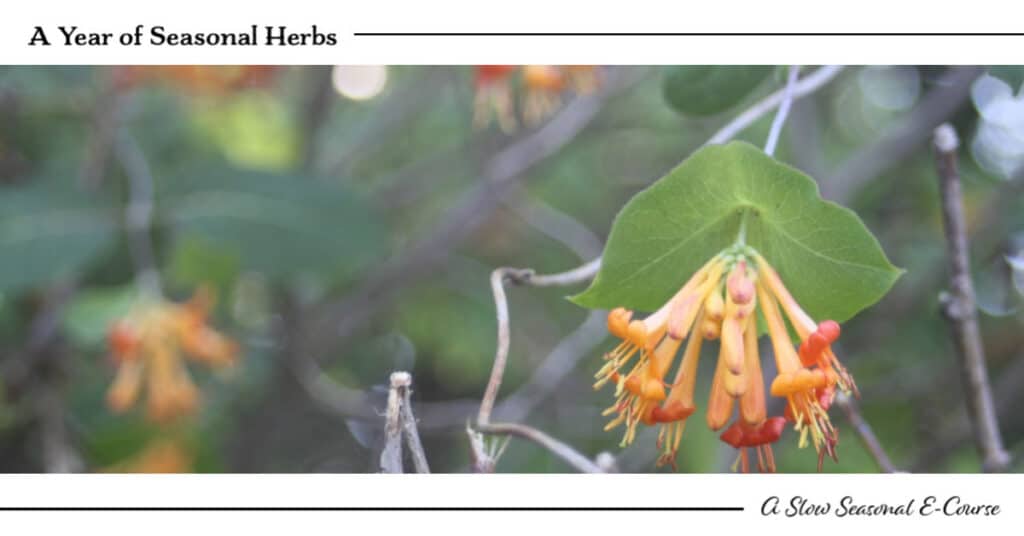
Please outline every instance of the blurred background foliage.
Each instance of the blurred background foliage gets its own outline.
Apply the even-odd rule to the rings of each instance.
[[[569,68],[561,73],[581,84],[552,84],[550,70],[491,76],[474,67],[0,67],[0,470],[14,472],[71,471],[357,472],[377,470],[386,382],[391,370],[411,370],[426,450],[434,471],[469,470],[465,423],[474,415],[493,360],[496,325],[488,275],[497,266],[531,267],[542,273],[568,270],[598,254],[615,214],[629,197],[664,174],[739,112],[784,84],[784,67]],[[886,298],[845,325],[840,354],[861,387],[863,412],[898,467],[915,471],[980,471],[963,409],[958,368],[937,303],[947,280],[935,172],[928,140],[935,125],[950,120],[962,137],[961,162],[983,332],[1004,438],[1018,461],[1024,453],[1024,418],[1012,410],[1024,391],[1024,255],[1024,178],[1018,170],[1024,162],[1024,68],[878,67],[848,67],[827,87],[796,102],[776,156],[818,179],[825,196],[855,209],[905,275]],[[107,353],[107,332],[115,320],[130,315],[139,293],[130,214],[140,172],[152,183],[151,227],[144,229],[167,300],[183,301],[200,285],[212,285],[220,299],[211,322],[243,346],[237,366],[219,371],[192,370],[204,400],[196,414],[169,425],[150,424],[138,410],[115,416],[103,402],[115,369]],[[653,435],[620,452],[617,433],[602,433],[608,393],[591,391],[591,378],[610,342],[599,322],[563,298],[576,289],[510,288],[512,336],[509,366],[496,412],[540,428],[590,455],[611,451],[620,471],[654,471]],[[727,471],[735,457],[697,417],[688,428],[678,462],[682,472]],[[514,439],[497,468],[504,472],[562,472],[570,468],[530,443]],[[837,410],[840,464],[825,464],[828,472],[872,472],[878,470]],[[780,471],[814,471],[817,459],[787,432],[775,448]],[[522,146],[537,142],[550,151],[507,180],[492,180]],[[762,145],[772,119],[769,113],[739,137]],[[579,109],[591,110],[579,131],[563,132]],[[479,120],[504,105],[512,123]]]

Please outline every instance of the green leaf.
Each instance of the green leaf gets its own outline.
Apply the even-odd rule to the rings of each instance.
[[[76,293],[68,307],[63,319],[63,328],[77,345],[98,347],[104,345],[111,323],[128,315],[138,300],[138,293],[133,285],[128,286],[96,289],[84,289]]]
[[[201,243],[205,249],[217,248],[224,257],[237,256],[239,270],[261,272],[269,276],[311,275],[334,276],[349,274],[364,266],[382,252],[385,243],[383,226],[367,200],[353,192],[335,184],[309,178],[207,166],[191,172],[184,172],[172,177],[160,195],[159,205],[171,222],[183,247]],[[175,254],[176,268],[183,269],[181,252]],[[218,271],[226,266],[226,262],[218,262]],[[186,276],[195,278],[194,270]]]
[[[0,291],[21,291],[43,283],[68,277],[84,268],[86,264],[113,244],[115,237],[116,219],[105,200],[79,191],[71,183],[54,180],[35,180],[26,187],[0,187]]]
[[[238,256],[213,243],[208,242],[200,236],[187,236],[175,242],[170,261],[168,274],[173,281],[185,287],[192,288],[202,284],[211,284],[221,290],[226,289],[237,276],[239,271],[239,261]]]
[[[813,318],[844,321],[884,296],[902,272],[888,261],[875,238],[852,211],[820,198],[815,182],[803,173],[779,162],[747,143],[736,142],[700,149],[671,172],[628,202],[614,221],[599,273],[589,289],[571,299],[580,305],[591,308],[623,307],[652,312],[674,294],[707,260],[736,241],[744,211],[748,212],[746,242],[771,262],[790,291]]]
[[[710,116],[726,110],[737,104],[760,84],[774,70],[773,66],[677,66],[666,69],[663,86],[663,94],[670,106],[683,115],[698,116]]]

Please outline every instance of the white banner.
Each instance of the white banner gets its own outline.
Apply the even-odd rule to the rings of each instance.
[[[1024,36],[1011,21],[1022,20],[1020,5],[992,0],[972,1],[970,10],[955,2],[899,2],[868,0],[837,8],[833,3],[807,0],[767,2],[670,2],[647,0],[624,2],[541,1],[525,0],[484,9],[479,2],[440,0],[425,2],[391,0],[316,2],[301,0],[268,3],[185,0],[146,3],[106,0],[79,2],[69,0],[24,2],[0,16],[0,52],[4,63],[35,64],[478,64],[684,64],[689,63],[798,64],[1008,64],[1019,63]]]
[[[675,533],[712,529],[728,534],[752,532],[758,534],[795,533],[861,534],[870,529],[935,531],[1020,527],[1024,520],[1024,498],[1017,492],[1024,483],[1020,475],[697,475],[675,474],[635,475],[437,475],[53,475],[10,475],[0,477],[0,515],[5,533],[18,534],[11,527],[22,527],[36,533],[110,534],[111,528],[132,527],[149,535],[174,534],[201,527],[200,533],[217,533],[220,527],[233,533],[260,534],[305,533],[309,530],[337,534],[426,525],[443,529],[446,534],[521,534],[532,527],[548,533],[558,524],[579,533],[620,534],[649,531]]]

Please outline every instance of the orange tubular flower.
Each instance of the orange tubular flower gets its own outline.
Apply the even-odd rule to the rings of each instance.
[[[561,106],[563,93],[589,94],[601,86],[600,68],[593,66],[584,65],[564,66],[542,65],[513,66],[509,65],[480,65],[475,67],[475,96],[473,122],[475,128],[484,128],[493,120],[503,132],[510,133],[517,128],[516,106],[518,102],[521,121],[528,126],[535,126],[551,116]]]
[[[604,357],[608,362],[596,375],[595,389],[611,380],[616,381],[617,402],[605,411],[604,415],[619,414],[605,428],[610,429],[622,423],[626,423],[626,432],[622,442],[624,447],[633,441],[637,423],[654,424],[653,412],[656,406],[667,398],[664,378],[671,366],[678,349],[693,325],[701,305],[721,276],[723,264],[717,257],[703,267],[660,309],[643,320],[632,320],[632,312],[619,308],[610,312],[608,322],[611,333],[624,341]],[[622,375],[620,371],[636,355],[637,359],[628,373]]]
[[[182,304],[160,301],[140,304],[130,317],[117,321],[109,331],[108,340],[112,356],[118,366],[115,378],[107,394],[107,402],[112,411],[123,412],[135,405],[144,387],[148,396],[146,401],[147,417],[154,422],[167,422],[196,410],[200,399],[199,392],[190,377],[182,356],[216,367],[234,364],[238,350],[237,344],[209,327],[205,322],[214,302],[208,290],[200,289],[190,301]]]
[[[829,347],[839,337],[840,326],[830,319],[817,324],[799,307],[772,266],[752,248],[740,243],[714,257],[691,277],[689,281],[659,309],[644,319],[635,319],[632,311],[619,307],[608,313],[609,332],[623,341],[605,356],[606,363],[596,375],[595,389],[612,380],[616,385],[616,402],[603,413],[615,416],[606,429],[625,423],[624,447],[634,440],[638,425],[660,425],[658,465],[674,464],[687,418],[697,410],[693,399],[698,362],[703,340],[721,340],[706,413],[707,425],[713,430],[725,429],[720,440],[740,450],[737,464],[746,472],[752,467],[746,449],[755,449],[758,471],[775,471],[775,460],[770,446],[780,438],[786,422],[792,422],[800,435],[799,446],[813,444],[821,462],[826,454],[834,458],[838,438],[827,413],[837,389],[856,392],[853,380]],[[766,388],[758,347],[757,309],[762,313],[773,348],[778,374]],[[784,416],[767,416],[766,391],[787,401]],[[664,383],[684,339],[690,337],[672,384]],[[791,341],[787,320],[800,339],[799,350]]]
[[[484,128],[493,118],[504,132],[510,132],[516,129],[516,123],[510,78],[517,67],[510,65],[482,65],[475,68],[475,96],[473,122],[475,128]]]
[[[121,89],[129,89],[144,85],[162,85],[197,95],[223,95],[251,88],[261,88],[269,86],[282,69],[278,66],[211,66],[191,65],[144,66],[119,66],[112,68],[112,76],[115,86]]]
[[[530,126],[538,124],[560,107],[561,100],[560,96],[566,85],[566,77],[560,68],[548,65],[528,65],[523,67],[523,80],[525,88],[525,93],[522,112],[525,123]]]

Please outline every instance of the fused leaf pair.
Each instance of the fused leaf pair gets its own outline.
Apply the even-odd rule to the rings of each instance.
[[[838,389],[855,392],[855,382],[830,349],[840,333],[839,323],[882,297],[901,272],[887,261],[876,240],[851,211],[820,199],[812,180],[744,143],[704,148],[627,204],[615,221],[598,276],[588,290],[573,299],[583,306],[609,309],[609,331],[623,342],[605,357],[595,388],[610,382],[616,384],[616,402],[604,413],[615,416],[608,427],[626,424],[623,445],[633,441],[638,425],[660,425],[661,463],[674,463],[686,419],[695,412],[694,387],[703,340],[719,340],[719,353],[706,410],[707,425],[714,430],[725,429],[721,440],[741,450],[742,468],[750,468],[745,448],[755,448],[759,470],[775,470],[770,444],[779,439],[786,420],[800,433],[800,445],[813,444],[821,460],[825,455],[834,456],[838,436],[826,413]],[[778,374],[766,384],[759,355],[759,329],[768,331]],[[784,415],[770,417],[766,411],[766,395],[785,399]],[[679,349],[688,337],[674,380],[666,381]],[[633,311],[654,311],[641,320]],[[817,324],[812,318],[830,319]]]

